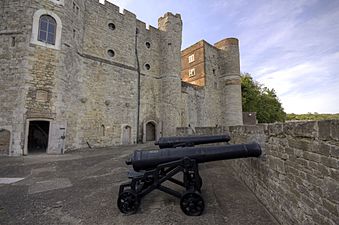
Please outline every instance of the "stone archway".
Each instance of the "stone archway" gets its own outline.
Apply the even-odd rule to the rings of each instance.
[[[145,127],[146,139],[146,141],[155,141],[156,139],[156,126],[154,122],[151,121],[147,123]]]
[[[3,129],[0,129],[0,155],[9,155],[10,144],[11,138],[11,132],[7,130]]]

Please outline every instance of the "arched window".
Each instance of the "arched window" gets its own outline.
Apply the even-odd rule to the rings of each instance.
[[[55,13],[54,12],[43,9],[38,9],[34,14],[33,19],[32,30],[31,43],[37,45],[43,46],[49,48],[60,50],[61,48],[62,21],[60,20],[59,16]]]
[[[38,40],[49,44],[55,45],[56,33],[56,29],[57,25],[56,20],[52,17],[48,15],[43,15],[40,17],[39,24],[39,29]]]

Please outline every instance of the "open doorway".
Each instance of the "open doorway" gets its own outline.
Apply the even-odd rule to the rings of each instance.
[[[146,125],[146,141],[155,141],[156,137],[156,128],[154,123],[152,122],[148,122]]]
[[[131,127],[127,125],[122,128],[123,129],[122,134],[122,145],[127,145],[131,144],[132,140],[131,142]]]
[[[27,149],[29,154],[40,153],[45,153],[47,152],[49,136],[49,132],[50,122],[48,121],[30,121],[29,124],[28,142]]]
[[[11,138],[11,132],[5,129],[1,129],[0,127],[0,155],[9,155],[10,144]]]

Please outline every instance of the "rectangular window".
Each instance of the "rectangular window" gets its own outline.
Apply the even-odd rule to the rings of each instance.
[[[195,76],[195,68],[191,69],[189,71],[189,77],[191,77]]]
[[[189,63],[195,62],[194,61],[194,54],[193,54],[189,56],[188,59]]]
[[[77,30],[73,29],[73,39],[77,38],[76,37],[76,31]]]
[[[14,37],[12,37],[11,40],[11,47],[15,47],[16,42],[16,38]]]

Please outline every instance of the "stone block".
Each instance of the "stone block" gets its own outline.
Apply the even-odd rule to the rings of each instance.
[[[334,180],[328,177],[327,176],[324,180],[324,189],[326,190],[325,194],[326,193],[328,199],[331,199],[331,201],[337,204],[339,204],[339,182],[338,180]]]
[[[325,156],[329,156],[330,154],[330,152],[331,146],[326,143],[322,142],[319,144],[319,148],[317,149],[319,153]]]
[[[315,121],[312,121],[308,122],[289,122],[283,125],[285,126],[283,127],[285,135],[290,135],[293,137],[299,137],[312,138],[316,138],[317,136],[317,129],[316,123]]]
[[[281,123],[276,123],[274,124],[268,124],[267,128],[268,130],[268,135],[271,136],[285,136],[284,130],[283,127],[284,125]]]
[[[339,120],[324,120],[318,122],[319,132],[319,138],[323,140],[334,140],[338,141],[339,139]]]
[[[335,180],[339,181],[339,170],[337,169],[328,169],[328,174],[325,174]]]
[[[323,156],[321,156],[321,163],[326,166],[331,168],[338,169],[339,167],[339,160],[338,160],[334,158]]]
[[[330,155],[333,157],[338,159],[339,161],[339,146],[334,146],[332,145],[330,149]]]
[[[338,217],[339,216],[339,212],[337,206],[339,204],[336,204],[326,199],[324,199],[322,200],[324,208],[330,212],[331,213]]]
[[[289,147],[302,150],[307,151],[311,148],[311,142],[309,140],[305,139],[290,138],[289,137],[288,142]]]
[[[321,155],[315,153],[309,152],[304,152],[303,155],[304,158],[308,160],[316,162],[320,162],[321,160]]]
[[[271,156],[269,158],[270,169],[271,167],[272,169],[277,171],[278,172],[285,174],[286,173],[285,168],[285,166],[284,161],[279,158]]]

